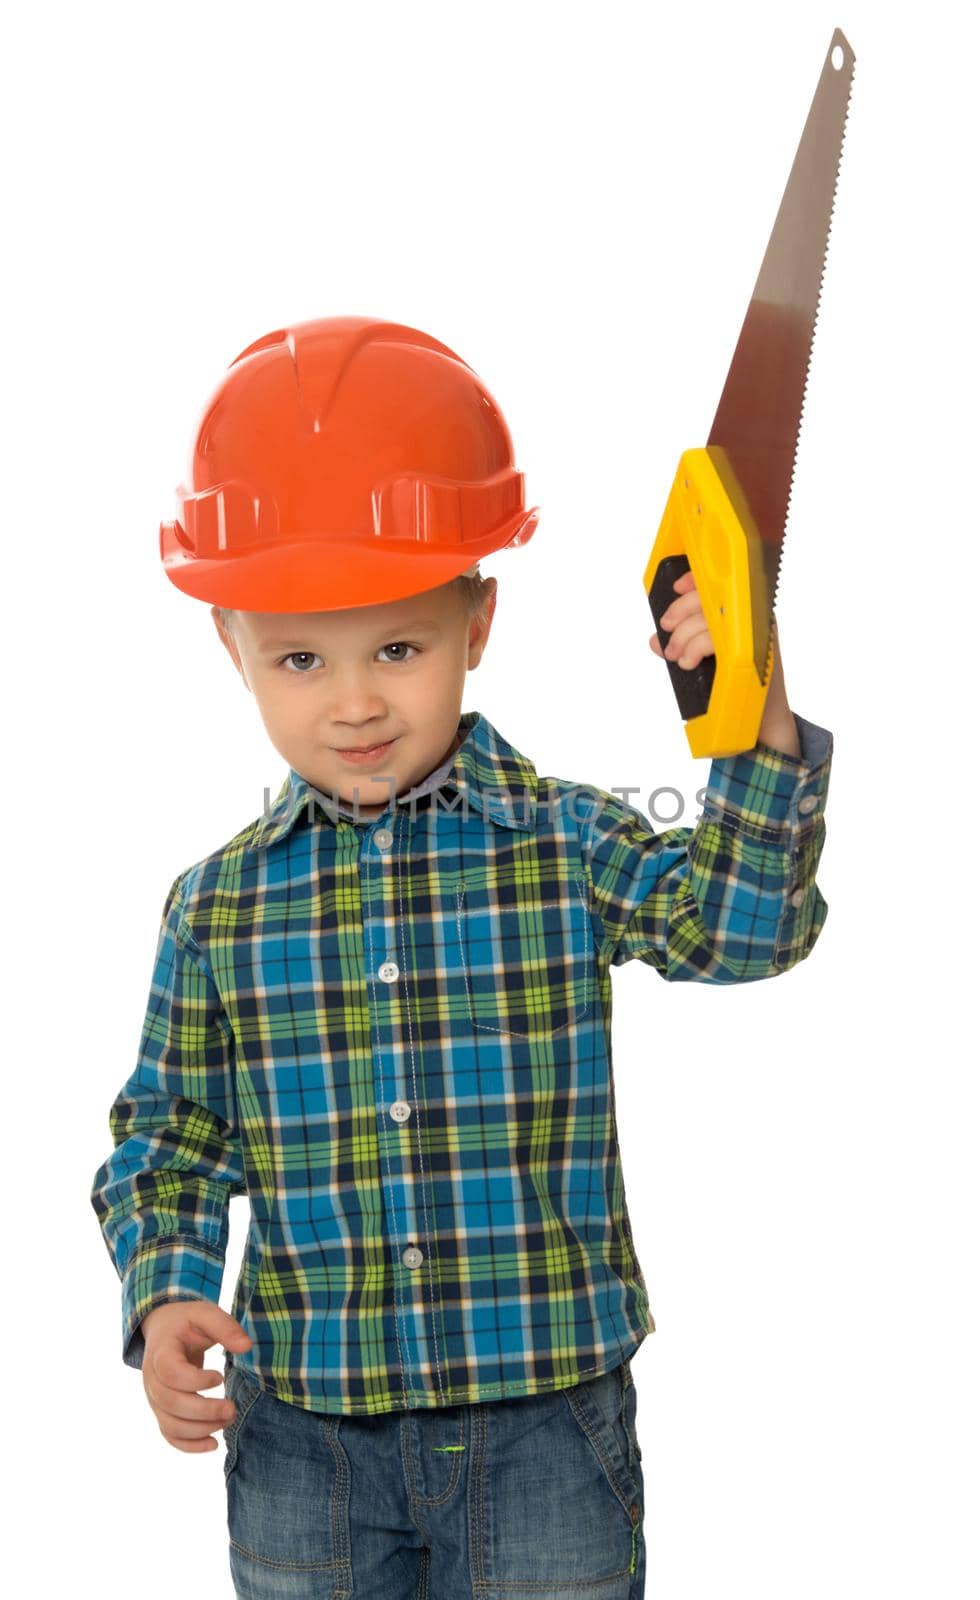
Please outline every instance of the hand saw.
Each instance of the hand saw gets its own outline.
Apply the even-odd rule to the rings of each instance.
[[[706,445],[683,452],[643,579],[661,647],[665,649],[671,632],[661,627],[660,617],[677,595],[672,583],[690,568],[715,650],[690,670],[666,661],[693,756],[733,755],[756,745],[772,668],[774,603],[810,359],[844,135],[855,57],[842,31],[835,28]]]

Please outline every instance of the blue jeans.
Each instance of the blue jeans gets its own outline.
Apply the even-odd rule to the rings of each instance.
[[[224,1431],[231,1574],[240,1600],[528,1600],[642,1600],[644,1589],[643,1485],[635,1423],[636,1393],[629,1360],[573,1388],[481,1404],[397,1411],[369,1417],[316,1413],[280,1400],[232,1364],[224,1387],[238,1414]]]

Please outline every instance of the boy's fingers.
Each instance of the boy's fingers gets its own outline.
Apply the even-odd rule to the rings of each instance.
[[[714,654],[714,647],[710,635],[706,629],[702,629],[687,640],[676,645],[672,641],[668,653],[669,659],[677,660],[682,667],[689,669],[697,664],[707,655]]]
[[[672,635],[667,648],[667,654],[672,657],[684,652],[694,644],[704,643],[712,649],[711,636],[703,617],[686,621],[678,627]]]
[[[236,1415],[234,1401],[186,1394],[181,1391],[171,1391],[163,1390],[153,1403],[158,1416],[171,1418],[186,1423],[207,1423],[209,1428],[232,1421]]]
[[[683,618],[699,613],[702,609],[700,599],[695,590],[680,597],[671,603],[661,615],[660,621],[662,626],[673,628]]]
[[[211,1435],[219,1426],[223,1427],[224,1423],[219,1419],[204,1419],[196,1420],[180,1418],[174,1414],[157,1409],[157,1420],[163,1435],[172,1442],[177,1439],[186,1440],[202,1439]]]
[[[678,639],[672,636],[665,654],[656,635],[652,636],[649,642],[653,652],[662,659],[676,661],[688,671],[707,655],[714,654],[714,646],[708,629],[703,627],[693,633],[689,631],[686,638]]]
[[[238,1348],[248,1348],[253,1342],[236,1319],[214,1302],[194,1302],[188,1310],[188,1320],[191,1326],[203,1335],[202,1350],[218,1342]]]
[[[184,1348],[179,1342],[168,1342],[151,1353],[149,1364],[154,1382],[161,1387],[184,1391],[190,1391],[212,1386],[217,1382],[223,1382],[223,1374],[204,1370],[188,1359]]]
[[[707,624],[702,609],[698,606],[684,615],[673,625],[668,646],[668,654],[674,654],[678,646],[683,646],[698,634],[707,631]]]

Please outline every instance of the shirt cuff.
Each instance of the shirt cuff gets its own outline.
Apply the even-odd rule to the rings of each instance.
[[[798,759],[759,742],[751,750],[712,760],[705,791],[704,814],[710,819],[740,827],[774,842],[799,829],[802,823],[816,823],[825,810],[834,742],[831,732],[793,712],[802,751]]]
[[[225,1259],[195,1237],[169,1234],[140,1247],[122,1275],[123,1362],[141,1370],[145,1351],[145,1340],[139,1324],[156,1305],[180,1300],[211,1300],[219,1304]]]

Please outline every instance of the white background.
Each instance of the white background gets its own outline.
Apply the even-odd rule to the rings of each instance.
[[[665,983],[638,962],[617,973],[614,1042],[620,1131],[630,1215],[658,1326],[634,1359],[647,1498],[648,1592],[663,1597],[976,1596],[978,1580],[976,905],[974,805],[977,477],[976,24],[960,6],[579,4],[46,6],[7,20],[3,95],[6,783],[6,1456],[13,1473],[4,1564],[30,1562],[21,1591],[97,1589],[103,1600],[230,1594],[221,1452],[185,1455],[162,1440],[137,1372],[122,1366],[117,1284],[89,1200],[90,1180],[110,1147],[107,1109],[134,1062],[163,895],[174,876],[256,816],[285,773],[202,605],[177,592],[159,566],[158,543],[202,403],[244,345],[291,320],[359,312],[429,330],[475,366],[505,412],[540,525],[529,546],[485,559],[501,591],[489,649],[464,695],[545,773],[606,785],[677,786],[692,826],[709,763],[691,761],[664,665],[652,653],[642,575],[680,450],[704,442],[834,25],[848,34],[857,62],[776,613],[791,707],[835,733],[835,753],[820,883],[831,911],[812,957],[778,980],[734,990]],[[229,1305],[246,1223],[235,1202],[223,1301]]]

